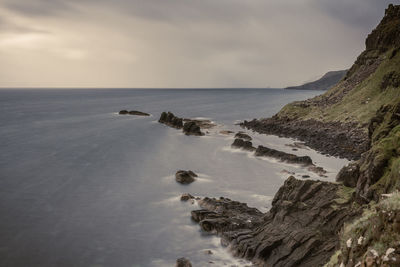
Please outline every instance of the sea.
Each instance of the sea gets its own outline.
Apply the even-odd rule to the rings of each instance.
[[[233,257],[228,247],[221,246],[219,237],[201,231],[200,226],[191,220],[191,211],[199,208],[197,203],[179,201],[184,192],[200,197],[227,197],[268,212],[274,195],[292,171],[298,179],[307,174],[312,179],[333,181],[339,170],[348,160],[323,155],[307,147],[296,151],[288,145],[297,140],[257,134],[241,128],[237,122],[271,116],[289,102],[306,99],[322,93],[318,91],[271,89],[0,89],[0,266],[41,266],[123,267],[146,266],[174,266],[177,258],[186,257],[196,266],[245,266],[249,262]],[[300,166],[283,163],[270,158],[256,158],[252,153],[230,148],[235,137],[220,132],[228,130],[233,132],[244,131],[251,135],[255,146],[262,145],[299,155],[310,155],[314,162],[328,171],[328,177],[319,177]],[[204,136],[186,136],[180,131],[157,122],[162,111],[170,111],[180,117],[209,119],[217,125]],[[187,185],[177,184],[174,176],[177,170],[191,170],[200,175],[194,183]],[[145,117],[117,114],[122,109],[143,111],[152,115]]]

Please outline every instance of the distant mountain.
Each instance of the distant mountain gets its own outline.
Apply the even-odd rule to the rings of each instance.
[[[346,74],[348,70],[341,70],[337,71],[333,71],[327,72],[324,76],[319,79],[315,81],[303,84],[304,85],[287,87],[284,89],[305,90],[327,90],[340,81]]]

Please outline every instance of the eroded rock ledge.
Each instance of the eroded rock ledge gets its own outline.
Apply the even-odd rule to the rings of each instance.
[[[346,123],[332,122],[326,123],[314,120],[298,120],[273,116],[273,117],[259,120],[255,119],[251,121],[245,121],[239,125],[260,133],[277,135],[283,137],[296,138],[306,143],[305,145],[329,155],[347,158],[351,160],[359,159],[362,153],[368,150],[369,146],[369,140],[367,132],[362,130],[356,125],[352,123]]]
[[[201,227],[203,231],[217,233],[222,239],[223,244],[230,245],[235,255],[252,261],[259,266],[320,266],[328,260],[339,244],[338,233],[344,222],[358,214],[354,209],[348,209],[353,195],[342,193],[346,192],[341,185],[326,182],[307,180],[298,180],[291,176],[285,182],[273,199],[271,210],[265,214],[254,208],[250,208],[245,204],[225,198],[216,199],[206,198],[199,200],[200,210],[192,211],[192,217]]]

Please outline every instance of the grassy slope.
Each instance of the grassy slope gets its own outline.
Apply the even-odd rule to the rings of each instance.
[[[361,126],[365,128],[368,124],[369,120],[373,117],[378,109],[384,104],[393,104],[400,101],[400,92],[399,88],[389,87],[382,92],[381,87],[382,80],[385,75],[393,71],[399,70],[400,62],[400,56],[399,52],[394,58],[389,59],[393,49],[381,56],[382,61],[377,70],[366,79],[356,86],[337,103],[327,107],[311,105],[307,106],[301,104],[301,102],[296,102],[286,105],[278,114],[278,116],[285,116],[293,118],[312,119],[328,122],[332,121],[349,122],[356,122]],[[323,98],[328,98],[340,94],[344,89],[344,81],[342,81],[322,95],[311,99],[311,101],[318,101]]]

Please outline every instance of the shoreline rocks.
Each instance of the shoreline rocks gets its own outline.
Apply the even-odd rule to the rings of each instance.
[[[348,208],[352,200],[348,199],[338,201],[341,185],[325,182],[309,180],[299,180],[291,176],[285,182],[275,196],[272,202],[272,207],[269,212],[263,213],[256,209],[249,207],[244,203],[233,201],[227,198],[203,198],[198,202],[202,210],[191,211],[192,219],[199,224],[203,231],[214,233],[220,236],[224,245],[229,245],[236,256],[244,258],[262,266],[319,266],[328,260],[339,244],[339,238],[337,234],[344,222],[356,216],[358,212]]]
[[[144,116],[150,116],[150,114],[143,112],[134,110],[130,111],[126,110],[122,110],[117,114],[122,115],[129,115]]]
[[[276,135],[282,137],[287,137],[299,139],[307,146],[326,154],[337,156],[353,160],[359,159],[362,153],[369,149],[369,141],[368,134],[355,124],[353,123],[349,123],[331,122],[327,123],[310,119],[308,120],[301,120],[286,118],[288,117],[281,118],[276,115],[270,118],[258,120],[246,121],[240,124],[241,126],[255,131],[259,133]]]
[[[249,151],[254,151],[256,150],[255,146],[254,148],[251,141],[246,141],[242,139],[238,138],[234,140],[234,141],[231,145],[231,147],[236,148],[238,148]]]
[[[261,157],[260,156],[266,157],[270,157],[278,159],[285,162],[303,165],[304,166],[313,165],[312,159],[308,156],[299,156],[280,151],[266,147],[259,145],[255,152],[255,156]]]
[[[186,171],[184,170],[180,170],[176,172],[175,177],[176,182],[183,184],[189,184],[195,181],[195,177],[197,177],[199,176],[192,171],[190,170]]]

